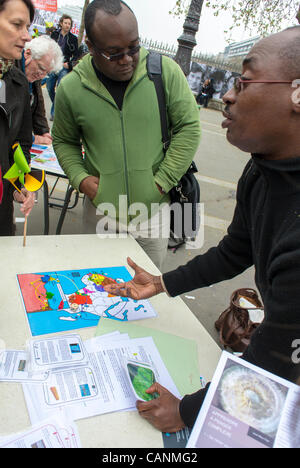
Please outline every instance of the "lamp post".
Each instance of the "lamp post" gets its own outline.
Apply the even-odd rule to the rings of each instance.
[[[189,8],[183,27],[183,33],[178,39],[179,46],[175,57],[175,61],[179,64],[183,71],[186,76],[189,75],[191,58],[193,49],[196,45],[196,41],[195,37],[197,32],[199,28],[199,24],[202,7],[204,0],[191,0]]]

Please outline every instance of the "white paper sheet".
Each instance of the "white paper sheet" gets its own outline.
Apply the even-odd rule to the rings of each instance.
[[[61,335],[54,337],[44,339],[32,340],[28,341],[28,345],[30,356],[30,367],[32,371],[38,371],[50,369],[55,369],[64,366],[68,366],[81,365],[88,362],[87,355],[80,336],[75,334],[68,335]]]
[[[0,448],[81,448],[81,443],[76,425],[72,420],[71,422],[65,419],[64,415],[62,413],[61,417],[54,417],[50,419],[42,421],[37,425],[35,425],[25,431],[5,437],[0,437]]]
[[[45,418],[64,410],[75,420],[115,411],[135,410],[136,399],[131,390],[123,365],[124,357],[148,363],[153,367],[160,383],[178,397],[181,397],[162,360],[152,338],[150,337],[134,339],[130,339],[121,335],[119,339],[115,337],[109,341],[102,336],[83,342],[89,357],[89,367],[91,374],[84,367],[84,373],[80,366],[77,370],[59,369],[60,375],[52,372],[51,377],[51,386],[56,388],[57,394],[50,389],[49,382],[41,385],[33,385],[27,384],[23,385],[24,393],[32,424],[37,423],[41,418]],[[82,374],[78,374],[79,369]]]
[[[0,350],[0,381],[21,382],[41,382],[46,380],[49,376],[49,371],[45,370],[41,370],[40,372],[31,372],[28,365],[28,361],[29,357],[28,352],[21,350]]]

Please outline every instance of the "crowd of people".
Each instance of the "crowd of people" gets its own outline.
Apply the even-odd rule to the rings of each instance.
[[[171,139],[168,149],[162,148],[161,125],[156,93],[147,72],[147,51],[140,46],[137,20],[132,10],[121,0],[93,0],[86,9],[85,20],[88,52],[77,65],[79,50],[70,31],[72,20],[64,15],[58,31],[53,31],[51,37],[30,38],[28,31],[34,12],[31,0],[0,0],[0,78],[5,84],[6,94],[0,105],[1,174],[12,165],[12,145],[18,140],[29,162],[32,141],[52,143],[60,163],[72,186],[85,195],[84,213],[83,217],[85,232],[95,232],[99,217],[96,212],[100,203],[109,203],[115,207],[116,228],[120,230],[127,229],[131,214],[121,212],[120,195],[127,196],[127,206],[140,203],[147,207],[148,219],[142,219],[137,240],[157,266],[161,267],[167,248],[167,240],[162,234],[164,224],[169,224],[169,190],[176,185],[191,163],[199,144],[200,129],[198,108],[186,78],[174,60],[162,56],[163,79],[165,90]],[[299,214],[300,192],[300,79],[300,25],[270,36],[257,43],[244,60],[242,77],[236,77],[232,88],[222,98],[225,106],[223,127],[230,143],[251,156],[239,181],[235,213],[227,234],[217,246],[196,257],[188,263],[160,276],[150,274],[128,259],[136,274],[131,282],[106,286],[107,292],[140,300],[165,292],[171,297],[233,278],[254,264],[256,284],[264,305],[265,319],[254,333],[242,358],[295,383],[299,378],[299,364],[292,359],[292,344],[300,335],[300,291],[298,285],[300,274],[300,218]],[[159,396],[148,402],[137,402],[138,413],[161,431],[174,432],[186,426],[192,427],[207,392],[207,387],[179,400],[156,382],[148,391]],[[26,217],[32,209],[34,196],[23,188],[20,194],[6,181],[2,179],[3,193],[0,209],[0,235],[14,234],[13,199],[21,204]],[[46,120],[39,81],[52,72],[57,77],[52,135]],[[205,105],[217,83],[216,76],[215,81],[204,83],[199,97]],[[150,236],[153,226],[159,227],[159,236]],[[154,205],[159,208],[154,213],[150,208]]]

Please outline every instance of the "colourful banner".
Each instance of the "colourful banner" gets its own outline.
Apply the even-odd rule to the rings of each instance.
[[[57,11],[57,0],[33,0],[33,3],[35,7],[36,8],[48,11],[55,12]]]

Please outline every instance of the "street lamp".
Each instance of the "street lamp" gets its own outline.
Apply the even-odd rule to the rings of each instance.
[[[199,28],[199,24],[200,18],[203,2],[203,0],[192,0],[183,26],[183,33],[178,39],[179,46],[175,57],[175,61],[179,64],[183,71],[186,76],[190,73],[190,65],[193,48],[195,47],[196,43],[195,37],[197,32]]]

